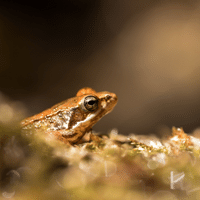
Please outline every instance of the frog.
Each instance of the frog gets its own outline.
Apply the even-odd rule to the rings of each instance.
[[[106,91],[101,92],[97,92],[93,89],[88,87],[84,87],[77,92],[76,96],[63,101],[44,111],[31,117],[29,117],[21,121],[21,127],[23,131],[27,131],[44,132],[45,136],[46,137],[50,136],[57,140],[62,142],[66,144],[75,144],[81,140],[86,133],[90,132],[92,128],[102,117],[111,112],[117,103],[118,99],[116,94]]]

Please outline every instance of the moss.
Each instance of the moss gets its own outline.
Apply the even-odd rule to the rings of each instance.
[[[183,129],[173,127],[171,136],[166,139],[159,139],[154,136],[141,136],[133,135],[125,136],[117,133],[116,129],[112,130],[108,135],[97,135],[88,140],[83,141],[73,146],[69,146],[57,141],[45,140],[43,133],[39,134],[34,134],[26,139],[20,136],[20,130],[15,126],[2,126],[0,128],[1,137],[0,160],[1,166],[0,171],[1,179],[1,196],[5,198],[9,198],[13,196],[16,200],[21,199],[92,199],[152,199],[158,196],[162,193],[162,198],[174,198],[179,199],[183,198],[194,199],[200,194],[200,170],[200,139],[194,136],[184,133]]]

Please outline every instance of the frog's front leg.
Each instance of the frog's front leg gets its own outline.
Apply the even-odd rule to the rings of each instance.
[[[103,140],[98,136],[92,133],[92,128],[89,133],[90,141],[93,141],[99,143]]]
[[[85,131],[85,135],[84,133],[83,137],[81,137],[81,138],[77,143],[77,144],[81,144],[86,142],[90,142],[91,141],[90,136],[91,132],[92,134],[92,129],[89,129],[89,131]]]
[[[98,136],[92,133],[92,129],[92,128],[88,130],[90,131],[87,131],[84,135],[77,143],[78,144],[80,144],[93,141],[98,142],[102,141],[100,140],[102,139]]]

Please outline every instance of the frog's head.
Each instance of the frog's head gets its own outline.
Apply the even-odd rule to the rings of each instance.
[[[112,110],[115,106],[117,103],[117,98],[116,94],[105,91],[103,92],[97,92],[94,90],[90,88],[84,88],[80,90],[79,90],[77,94],[77,97],[80,97],[79,106],[81,109],[85,114],[85,118],[82,122],[82,125],[88,128],[90,128],[99,120],[105,115],[112,111]]]

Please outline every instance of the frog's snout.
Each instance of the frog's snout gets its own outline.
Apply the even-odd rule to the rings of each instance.
[[[115,106],[118,100],[117,96],[116,94],[105,91],[106,92],[102,92],[98,93],[98,96],[100,101],[101,107],[107,112],[105,113],[109,113]]]
[[[107,106],[113,108],[116,104],[118,100],[117,95],[113,93],[110,93],[106,95],[105,98],[105,99]]]
[[[110,102],[112,102],[116,104],[118,100],[117,95],[113,93],[111,93],[106,97],[107,99],[105,100],[109,103]]]

